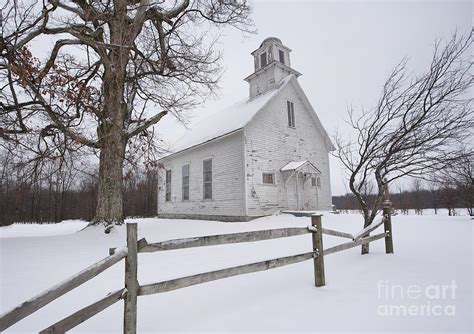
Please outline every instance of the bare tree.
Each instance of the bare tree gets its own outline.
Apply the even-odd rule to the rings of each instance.
[[[454,177],[454,181],[457,187],[458,191],[461,195],[462,201],[470,216],[474,216],[474,157],[471,153],[471,155],[466,155],[456,163],[451,166],[451,176]]]
[[[428,189],[431,196],[432,205],[434,210],[435,216],[438,212],[438,211],[440,203],[439,192],[440,194],[440,185],[438,181],[434,180],[430,180],[428,184],[429,185]]]
[[[430,66],[424,74],[413,77],[408,72],[406,59],[399,63],[392,72],[384,85],[381,96],[375,108],[357,114],[350,108],[348,112],[349,123],[356,135],[355,140],[345,140],[336,134],[336,155],[348,171],[349,177],[349,187],[356,197],[363,212],[364,226],[370,225],[376,216],[382,204],[384,185],[406,176],[421,177],[429,170],[442,168],[458,157],[453,147],[471,136],[473,125],[472,98],[467,94],[473,83],[473,78],[470,72],[472,65],[466,54],[472,42],[472,34],[460,38],[455,34],[443,47],[440,42],[436,42]],[[367,182],[375,182],[377,189],[374,202],[370,205],[364,199],[362,192]],[[368,244],[361,249],[363,254],[368,252]]]
[[[470,216],[474,216],[474,153],[464,147],[459,152],[460,157],[445,168],[434,173],[431,177],[442,186],[443,201],[447,207],[450,213],[454,209],[455,197],[458,196],[462,204]]]
[[[457,194],[456,188],[449,184],[445,184],[440,188],[441,200],[442,204],[448,211],[448,215],[451,216],[456,216],[457,212],[456,211]]]
[[[416,214],[421,215],[423,214],[423,206],[424,208],[423,201],[423,195],[422,193],[423,189],[422,182],[423,181],[418,178],[417,178],[413,180],[412,185],[412,203]]]
[[[398,206],[400,210],[400,213],[403,214],[407,215],[408,213],[409,205],[407,197],[408,197],[406,193],[403,189],[402,185],[399,181],[397,185],[398,195]]]
[[[1,83],[0,98],[1,115],[0,134],[4,146],[12,145],[31,161],[44,158],[61,159],[70,151],[86,151],[99,155],[99,173],[98,196],[95,223],[123,223],[123,167],[125,161],[137,162],[140,158],[149,163],[155,161],[156,149],[153,126],[169,113],[184,121],[188,110],[202,102],[204,98],[215,91],[221,71],[220,56],[215,47],[218,35],[213,34],[212,26],[231,26],[244,31],[251,31],[250,8],[246,0],[156,0],[72,1],[58,0],[24,2],[8,0],[2,9],[3,18],[0,42],[1,57],[0,70]],[[42,60],[32,55],[29,45],[46,37],[55,41],[46,59]]]
[[[82,164],[78,164],[76,160],[70,161],[70,154],[65,160],[47,161],[31,171],[16,165],[11,153],[0,149],[0,226],[8,225],[15,222],[44,223],[59,222],[66,219],[81,219],[88,220],[93,219],[96,207],[98,177],[94,165],[89,166]],[[124,214],[128,217],[151,217],[157,215],[157,198],[158,168],[142,166],[126,174],[124,178],[124,195],[127,200],[124,203]]]

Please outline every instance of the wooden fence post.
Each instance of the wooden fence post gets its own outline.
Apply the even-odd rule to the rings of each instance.
[[[386,254],[393,253],[393,243],[392,236],[391,215],[391,209],[392,211],[391,204],[392,204],[389,200],[383,202],[384,228],[384,230],[386,234],[385,241]]]
[[[126,223],[127,233],[127,242],[128,254],[125,260],[125,279],[126,297],[124,300],[124,313],[123,334],[136,334],[137,312],[137,294],[138,290],[137,271],[137,253],[138,249],[137,242],[137,223]]]
[[[322,236],[323,234],[321,220],[322,215],[311,215],[311,223],[313,227],[315,227],[316,231],[312,233],[313,250],[316,254],[313,260],[314,262],[314,268],[315,286],[320,287],[325,285],[324,259],[323,252],[323,243]]]

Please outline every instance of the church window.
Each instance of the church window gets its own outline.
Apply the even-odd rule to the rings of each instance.
[[[261,68],[262,68],[267,65],[267,54],[268,53],[264,52],[260,55],[260,60]]]
[[[294,103],[290,101],[287,101],[287,108],[288,122],[288,126],[294,128],[295,126],[295,122],[294,107]]]
[[[166,185],[165,200],[167,201],[171,201],[171,179],[172,173],[171,175],[171,170],[166,170]]]
[[[210,158],[203,161],[203,195],[204,199],[212,199],[212,158]]]
[[[262,183],[265,184],[275,184],[274,173],[262,173]]]
[[[182,166],[182,200],[189,200],[189,175],[190,165],[188,164]]]
[[[284,64],[285,62],[284,52],[281,50],[279,50],[279,61]]]

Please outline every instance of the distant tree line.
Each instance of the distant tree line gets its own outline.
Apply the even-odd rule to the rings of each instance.
[[[416,179],[413,183],[409,190],[404,190],[400,187],[394,187],[390,193],[390,200],[394,209],[403,214],[408,214],[409,210],[414,210],[416,214],[422,215],[426,209],[433,209],[436,215],[439,209],[448,209],[448,215],[452,216],[462,213],[460,212],[466,210],[470,215],[474,215],[473,209],[474,205],[474,184],[467,185],[453,185],[428,183],[428,185],[424,185],[420,180]],[[350,210],[360,210],[358,199],[352,193],[348,193],[340,196],[332,196],[333,203],[337,209],[343,212]],[[376,200],[377,194],[365,194],[365,199],[368,203],[372,203]]]
[[[78,168],[77,163],[72,163],[61,162],[36,165],[32,168],[17,165],[9,154],[2,151],[0,169],[0,227],[17,222],[40,223],[54,223],[69,219],[82,219],[90,222],[95,215],[97,201],[98,179],[97,173],[87,173],[85,168]],[[157,215],[157,195],[158,173],[156,168],[149,169],[145,168],[139,169],[137,168],[126,173],[124,180],[124,205],[123,209],[127,217],[148,217]]]

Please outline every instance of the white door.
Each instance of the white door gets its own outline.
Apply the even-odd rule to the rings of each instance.
[[[295,175],[291,177],[291,178],[287,183],[286,187],[287,201],[287,205],[288,205],[287,209],[292,210],[298,210],[298,194],[296,181],[296,177]]]
[[[304,176],[297,173],[296,176],[296,189],[297,209],[300,210],[304,210],[304,184],[303,186],[304,180]]]
[[[296,174],[288,181],[286,190],[287,192],[287,201],[289,210],[301,210],[304,208],[303,185],[303,180],[301,175]]]

